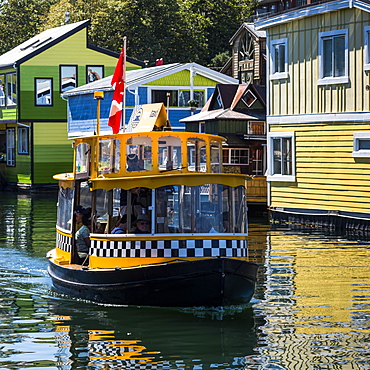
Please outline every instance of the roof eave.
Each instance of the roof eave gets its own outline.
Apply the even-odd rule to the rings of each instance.
[[[271,27],[305,18],[311,16],[336,11],[343,9],[355,7],[364,11],[370,12],[370,4],[364,2],[360,0],[341,0],[337,1],[334,1],[322,3],[315,5],[311,5],[307,7],[298,9],[294,9],[290,11],[274,16],[267,18],[261,19],[256,21],[254,25],[256,30],[260,30],[267,29]]]

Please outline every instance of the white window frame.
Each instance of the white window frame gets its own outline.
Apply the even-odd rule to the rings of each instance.
[[[271,80],[282,79],[287,79],[289,75],[288,74],[288,40],[287,38],[283,38],[281,39],[271,40],[270,45],[271,66],[270,67],[270,78]],[[278,61],[275,58],[275,49],[277,45],[284,45],[285,47],[285,57],[284,68],[284,72],[273,72],[276,70],[276,66]]]
[[[228,151],[228,160],[227,162],[223,162],[223,165],[227,165],[244,166],[248,166],[250,161],[250,152],[249,148],[244,148],[246,147],[240,148],[227,148],[223,147],[221,152]],[[234,162],[232,162],[231,158],[240,158],[240,156],[236,157],[233,157],[232,155],[232,151],[245,151],[247,152],[246,163]],[[223,158],[223,154],[222,152],[222,156]]]
[[[370,157],[370,149],[368,150],[364,149],[360,149],[360,141],[364,139],[369,140],[370,140],[370,132],[355,132],[353,135],[353,148],[352,157],[357,158]]]
[[[319,52],[318,56],[319,70],[319,76],[318,85],[322,85],[341,84],[349,83],[349,70],[348,49],[348,29],[342,29],[338,30],[325,32],[319,32]],[[324,39],[337,37],[336,36],[345,36],[345,52],[344,59],[345,67],[344,76],[334,77],[324,77],[324,68],[323,49]]]
[[[370,70],[370,26],[368,26],[364,28],[364,70]]]
[[[29,128],[23,127],[19,127],[18,130],[18,154],[29,154]]]
[[[267,138],[267,150],[268,172],[267,181],[275,181],[292,182],[296,181],[295,155],[295,131],[287,131],[285,132],[272,132],[268,133]],[[277,138],[291,138],[292,151],[291,155],[292,159],[292,174],[288,175],[278,174],[273,174],[274,164],[273,140]]]

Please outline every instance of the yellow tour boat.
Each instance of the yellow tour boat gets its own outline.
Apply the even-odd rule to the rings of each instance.
[[[192,307],[197,306],[212,307],[245,304],[249,302],[254,293],[258,265],[248,261],[247,182],[249,176],[222,172],[222,137],[210,134],[191,132],[176,132],[171,130],[163,104],[154,104],[142,108],[152,120],[144,120],[128,132],[73,138],[74,154],[73,173],[58,174],[53,177],[59,181],[56,247],[48,253],[49,264],[48,269],[54,289],[64,294],[105,304],[180,307]],[[80,250],[84,240],[89,248]],[[80,235],[83,226],[88,235]],[[81,214],[84,225],[80,228]]]

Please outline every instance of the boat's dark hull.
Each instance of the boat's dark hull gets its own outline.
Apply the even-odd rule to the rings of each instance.
[[[256,281],[257,265],[246,261],[229,258],[215,258],[205,260],[156,265],[144,267],[100,271],[96,270],[78,270],[55,264],[50,260],[48,271],[52,279],[53,285],[59,292],[76,297],[102,303],[125,305],[158,306],[167,307],[185,307],[200,306],[211,307],[224,306],[248,303],[253,295]]]

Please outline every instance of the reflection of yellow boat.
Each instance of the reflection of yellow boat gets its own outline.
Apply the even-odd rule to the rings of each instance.
[[[253,295],[256,278],[257,266],[247,260],[246,175],[222,173],[221,156],[222,138],[214,135],[170,131],[164,106],[152,107],[151,114],[142,113],[144,126],[139,124],[133,131],[114,135],[97,135],[74,139],[75,159],[73,173],[56,175],[60,187],[58,203],[57,236],[57,246],[49,254],[49,273],[56,289],[70,295],[102,303],[166,306],[215,306],[247,303]],[[92,226],[87,264],[81,263],[78,258],[75,239],[76,225],[70,221],[78,204],[92,208]],[[116,222],[118,213],[127,215],[127,225],[145,218],[149,219],[150,225],[144,234],[127,226],[121,235],[110,233]],[[98,231],[95,221],[99,218],[101,224]],[[134,160],[135,168],[130,167]]]

